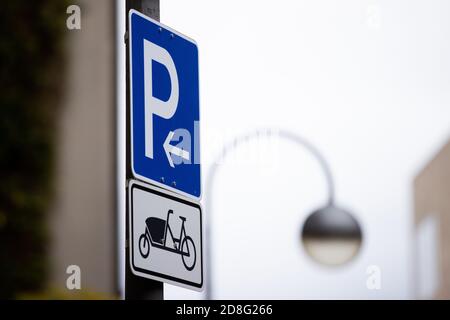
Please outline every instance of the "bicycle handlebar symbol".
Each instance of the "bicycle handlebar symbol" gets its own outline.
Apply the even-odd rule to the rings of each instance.
[[[144,233],[139,237],[139,250],[142,257],[147,258],[150,252],[150,246],[181,255],[182,261],[186,269],[189,271],[193,270],[196,262],[196,249],[192,238],[186,234],[185,226],[186,218],[181,216],[178,216],[182,222],[179,238],[175,238],[169,223],[170,214],[173,214],[173,210],[169,210],[167,214],[167,218],[166,220],[155,217],[150,217],[146,219],[146,228]],[[173,244],[173,248],[167,246],[167,236],[169,233]]]

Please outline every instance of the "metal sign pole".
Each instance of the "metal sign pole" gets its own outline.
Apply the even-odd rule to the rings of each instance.
[[[126,0],[126,27],[125,42],[127,47],[126,52],[126,137],[126,184],[132,177],[131,167],[130,138],[130,97],[129,68],[128,27],[128,13],[130,9],[134,9],[154,19],[159,21],[160,17],[160,11],[159,0]],[[163,284],[164,283],[135,276],[132,272],[129,263],[130,259],[129,258],[129,230],[128,226],[129,222],[128,215],[129,206],[128,201],[128,190],[126,190],[127,199],[126,202],[126,253],[125,262],[125,299],[146,299],[163,300]],[[123,187],[128,188],[128,186]]]

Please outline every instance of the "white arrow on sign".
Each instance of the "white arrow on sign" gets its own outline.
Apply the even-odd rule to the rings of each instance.
[[[178,156],[186,160],[190,160],[190,156],[189,152],[182,149],[178,147],[171,145],[170,143],[174,135],[174,131],[170,131],[168,135],[165,140],[163,147],[164,149],[170,165],[173,169],[175,167],[173,161],[171,154]]]

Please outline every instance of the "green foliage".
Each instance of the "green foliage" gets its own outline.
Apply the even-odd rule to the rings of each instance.
[[[47,246],[46,214],[52,189],[54,158],[55,120],[58,113],[58,101],[63,74],[62,66],[63,48],[63,38],[66,31],[65,23],[67,2],[59,0],[43,0],[37,1],[15,0],[2,1],[0,12],[0,25],[2,32],[0,39],[0,180],[0,298],[16,298],[20,292],[39,290],[45,285],[47,266],[46,252]]]
[[[88,290],[75,290],[71,291],[67,290],[62,291],[55,288],[48,288],[44,290],[36,293],[31,294],[27,293],[22,294],[17,298],[25,300],[118,300],[121,298],[117,296],[112,296],[106,295],[102,293],[93,292]]]

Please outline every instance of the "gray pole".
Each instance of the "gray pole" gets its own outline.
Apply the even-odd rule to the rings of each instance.
[[[130,104],[129,71],[128,30],[128,13],[130,9],[134,9],[154,19],[159,21],[160,17],[160,11],[159,0],[126,0],[126,27],[125,42],[127,47],[126,50],[126,130],[126,177],[127,183],[132,177],[131,169],[130,138]],[[163,300],[163,283],[136,276],[132,273],[129,263],[129,248],[128,244],[129,240],[128,227],[128,195],[127,197],[126,206],[126,230],[125,277],[125,299],[146,299]],[[126,190],[126,195],[128,194],[128,190]]]

